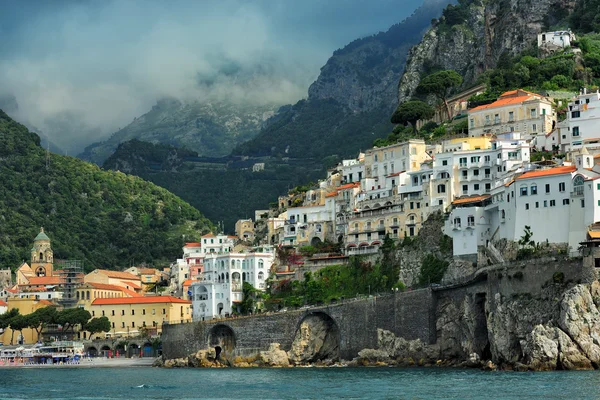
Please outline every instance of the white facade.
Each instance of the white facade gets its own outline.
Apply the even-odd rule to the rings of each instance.
[[[196,321],[223,317],[235,311],[235,305],[243,300],[242,295],[243,282],[247,282],[260,291],[265,289],[265,282],[268,278],[274,259],[274,253],[272,247],[266,253],[263,248],[261,252],[247,253],[223,253],[219,254],[213,253],[206,255],[204,263],[205,270],[200,279],[192,283],[190,290],[192,294],[193,320]]]
[[[569,144],[567,150],[574,151],[600,142],[600,95],[598,92],[592,93],[588,93],[584,93],[576,97],[573,101],[568,104],[567,120],[568,124],[567,132],[563,133],[565,142]]]
[[[565,48],[571,46],[571,42],[575,40],[575,35],[570,31],[555,31],[553,32],[545,32],[538,34],[538,40],[537,38],[538,47],[552,47]]]

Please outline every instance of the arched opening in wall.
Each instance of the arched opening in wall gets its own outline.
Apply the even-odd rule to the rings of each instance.
[[[470,311],[472,314],[472,320],[474,321],[473,342],[473,350],[479,355],[482,360],[488,360],[492,358],[491,349],[488,335],[486,306],[486,293],[476,293],[470,298],[469,305]]]
[[[221,324],[217,324],[209,331],[208,346],[214,348],[216,353],[216,357],[218,360],[223,352],[226,355],[230,355],[234,350],[236,345],[236,341],[235,334],[231,327]]]
[[[309,313],[302,318],[298,325],[292,346],[290,352],[290,360],[298,364],[314,362],[321,360],[339,360],[339,355],[340,333],[338,325],[332,317],[323,312],[318,311]]]
[[[90,357],[96,357],[98,355],[98,351],[95,347],[91,346],[87,349],[87,353],[88,353]]]
[[[151,343],[149,342],[147,342],[142,345],[142,357],[150,357],[154,356],[153,348]]]
[[[311,241],[311,246],[315,247],[320,245],[322,243],[321,239],[317,237],[313,237]]]
[[[127,357],[130,358],[133,356],[140,356],[140,348],[138,344],[134,343],[130,343],[127,347]]]

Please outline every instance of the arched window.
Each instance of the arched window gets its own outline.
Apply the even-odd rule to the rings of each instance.
[[[578,196],[583,196],[584,192],[584,178],[580,175],[578,175],[574,178],[573,183],[573,190],[575,195]]]
[[[531,195],[537,195],[537,184],[532,184],[530,188],[530,191]]]
[[[42,261],[43,259],[43,254],[41,251],[39,255],[39,260]]]
[[[260,280],[264,280],[264,274],[261,270],[258,274],[258,279]]]
[[[505,218],[505,210],[501,210],[501,217],[503,221]]]
[[[231,260],[231,268],[234,268],[235,266],[235,261],[233,260]]]
[[[259,269],[263,269],[264,267],[264,262],[261,258],[258,262],[258,267]]]
[[[90,298],[90,293],[89,289],[86,293],[86,300],[89,300]]]
[[[241,262],[242,261],[238,260],[237,259],[236,264],[237,269],[240,269],[241,263]]]

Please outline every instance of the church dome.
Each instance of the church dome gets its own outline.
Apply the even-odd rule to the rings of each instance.
[[[34,242],[39,241],[45,240],[48,241],[50,240],[48,236],[44,233],[44,229],[42,228],[40,228],[40,233],[35,237]]]

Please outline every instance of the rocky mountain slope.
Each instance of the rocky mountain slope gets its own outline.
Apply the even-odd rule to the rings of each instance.
[[[388,118],[397,104],[397,84],[404,69],[407,53],[410,47],[420,40],[425,29],[429,28],[432,18],[438,17],[449,1],[437,0],[428,0],[410,17],[384,32],[354,41],[334,53],[323,68],[317,80],[310,86],[308,99],[281,109],[256,138],[237,147],[233,154],[253,156],[270,155],[280,157],[311,158],[321,159],[331,155],[345,157],[371,146],[374,139],[388,134],[392,128]]]
[[[193,240],[214,226],[193,207],[167,191],[141,179],[121,173],[104,171],[92,164],[73,158],[47,153],[40,145],[40,138],[13,120],[0,109],[0,217],[0,268],[15,268],[28,259],[32,241],[42,225],[51,238],[56,259],[79,259],[84,261],[86,270],[98,267],[116,268],[129,265],[133,262],[164,265],[180,255],[184,239]]]
[[[188,148],[197,152],[201,155],[216,157],[225,156],[238,144],[253,138],[263,126],[266,120],[274,114],[278,107],[274,106],[248,105],[237,105],[224,102],[202,102],[198,101],[184,102],[174,99],[164,99],[159,101],[150,111],[135,120],[129,125],[113,134],[108,140],[88,146],[79,157],[86,160],[94,162],[100,165],[115,151],[119,144],[129,140],[136,139],[153,143],[158,143]]]
[[[407,101],[413,96],[421,78],[433,69],[453,69],[464,77],[463,87],[471,86],[482,73],[497,66],[502,59],[519,54],[537,41],[537,34],[563,20],[575,7],[577,2],[573,0],[542,0],[533,2],[498,0],[483,1],[479,0],[465,0],[451,13],[446,12],[425,35],[422,41],[410,50],[405,72],[402,76],[398,89],[398,99],[400,103]]]

